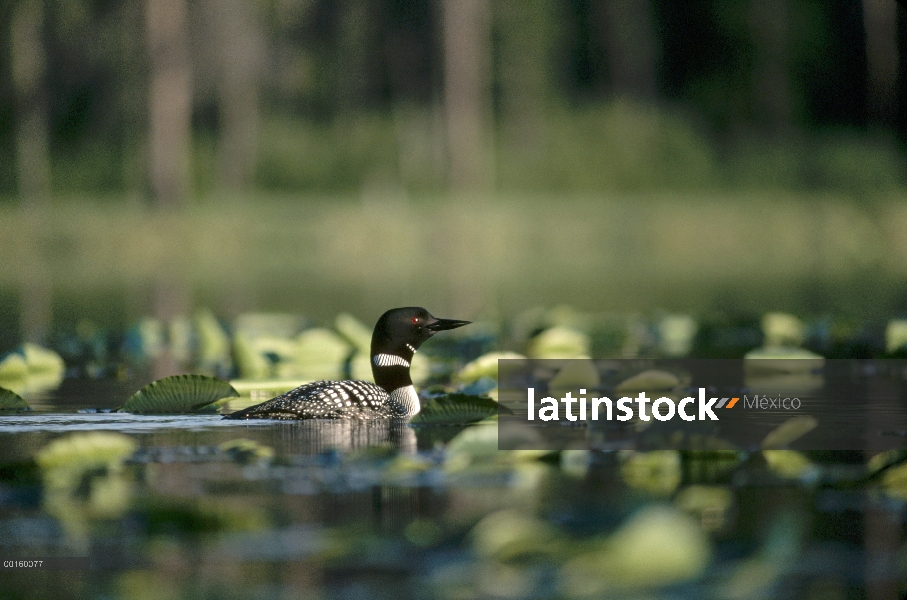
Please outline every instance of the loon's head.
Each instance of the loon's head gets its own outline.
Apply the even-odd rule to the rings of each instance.
[[[373,356],[381,353],[390,354],[410,359],[412,355],[423,343],[437,332],[456,328],[469,324],[469,321],[435,318],[426,309],[419,307],[403,307],[389,310],[382,315],[377,322],[372,336],[371,349]]]
[[[414,354],[421,344],[438,332],[463,326],[470,323],[467,321],[435,318],[424,308],[416,307],[407,307],[389,310],[382,315],[376,324],[371,341],[371,366],[375,382],[391,395],[403,389],[405,398],[401,401],[406,407],[410,416],[419,411],[419,402],[410,377],[410,364]]]

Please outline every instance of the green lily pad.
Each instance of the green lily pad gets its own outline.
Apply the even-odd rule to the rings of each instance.
[[[271,367],[267,359],[252,346],[252,344],[245,334],[237,332],[233,339],[233,355],[241,377],[247,379],[262,379],[267,378],[272,375],[271,371]]]
[[[761,324],[764,335],[764,347],[799,347],[803,342],[806,332],[805,324],[795,316],[784,313],[768,313],[763,316]]]
[[[234,379],[229,382],[240,395],[251,396],[257,399],[267,399],[286,392],[311,382],[309,379]],[[268,398],[264,398],[267,394]]]
[[[540,333],[530,341],[527,353],[529,357],[542,359],[551,358],[589,358],[591,346],[591,341],[588,335],[565,327],[553,327]]]
[[[497,414],[501,411],[512,412],[508,409],[500,406],[497,402],[489,398],[481,396],[474,396],[458,393],[427,399],[423,404],[420,412],[411,419],[410,423],[421,425],[433,425],[467,423],[475,422]]]
[[[0,387],[0,412],[9,411],[15,411],[30,410],[30,407],[24,399],[14,392],[5,388]]]
[[[492,352],[483,355],[465,365],[455,376],[455,380],[462,383],[472,383],[484,377],[489,377],[493,379],[497,379],[498,373],[498,361],[502,359],[524,359],[526,356],[512,352]]]
[[[11,353],[4,357],[0,362],[0,380],[12,380],[25,378],[28,374],[28,367],[24,355],[17,353]]]
[[[812,416],[803,415],[790,418],[784,422],[768,434],[764,439],[762,443],[762,449],[784,449],[791,443],[814,429],[818,426],[818,421]]]
[[[200,375],[179,375],[164,378],[151,383],[136,392],[118,411],[139,414],[175,414],[199,412],[199,411],[214,412],[213,402],[229,397],[239,397],[238,392],[227,382],[211,377]]]
[[[351,347],[343,338],[329,329],[319,328],[313,328],[303,332],[296,338],[293,353],[292,362],[278,362],[277,375],[281,377],[292,378],[305,378],[313,380],[326,379],[330,380],[342,378],[344,364],[351,352]]]
[[[230,339],[226,332],[213,314],[208,308],[197,312],[194,318],[194,323],[198,338],[198,358],[199,364],[206,368],[213,369],[219,366],[230,367]]]
[[[24,343],[22,349],[22,353],[25,359],[29,373],[47,373],[62,374],[66,368],[63,360],[58,353],[34,344],[28,343]]]
[[[370,352],[372,332],[369,328],[360,321],[348,313],[340,313],[335,320],[335,328],[346,341],[360,352],[367,354]]]

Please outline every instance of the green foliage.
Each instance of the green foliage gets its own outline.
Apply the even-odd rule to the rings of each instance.
[[[148,384],[129,398],[119,411],[140,414],[173,414],[190,413],[202,411],[212,412],[216,409],[211,405],[221,399],[240,396],[236,390],[227,382],[211,377],[200,375],[179,375],[164,378]]]
[[[505,188],[569,191],[616,191],[702,188],[712,186],[716,180],[716,157],[710,142],[694,125],[692,120],[679,112],[623,101],[609,103],[567,112],[557,112],[549,118],[547,134],[535,161],[527,160],[520,148],[502,148],[500,158],[501,179]]]
[[[5,388],[0,387],[0,413],[7,411],[17,411],[30,410],[30,407],[26,401],[20,396],[14,392]]]
[[[411,419],[409,423],[419,425],[448,424],[459,424],[476,422],[497,414],[501,411],[508,413],[513,413],[508,408],[499,406],[497,402],[486,397],[454,393],[425,400],[422,404],[420,412]]]
[[[391,121],[383,114],[360,114],[330,123],[322,123],[274,116],[263,123],[256,183],[264,189],[278,191],[323,190],[358,190],[369,182],[369,178],[384,173],[392,179],[396,176],[396,142]]]
[[[29,343],[25,343],[15,352],[9,354],[0,361],[0,385],[20,394],[34,393],[53,389],[59,386],[62,381],[65,371],[65,365],[63,359],[54,351]]]
[[[799,138],[763,139],[756,136],[745,136],[737,139],[731,146],[722,169],[726,184],[739,188],[759,189],[824,190],[864,195],[902,190],[906,181],[904,174],[907,161],[891,139],[868,134],[860,135],[851,133]]]

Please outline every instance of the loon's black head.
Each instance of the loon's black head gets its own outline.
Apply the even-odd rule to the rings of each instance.
[[[426,309],[419,307],[406,307],[393,309],[384,313],[377,322],[373,333],[371,346],[372,354],[383,353],[393,353],[399,356],[411,356],[420,346],[424,342],[437,332],[456,328],[469,324],[469,321],[435,318]]]

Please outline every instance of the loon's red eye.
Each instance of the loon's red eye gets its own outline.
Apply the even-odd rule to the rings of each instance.
[[[412,319],[412,323],[414,324],[418,324],[419,320],[419,318],[417,317],[413,317]]]

